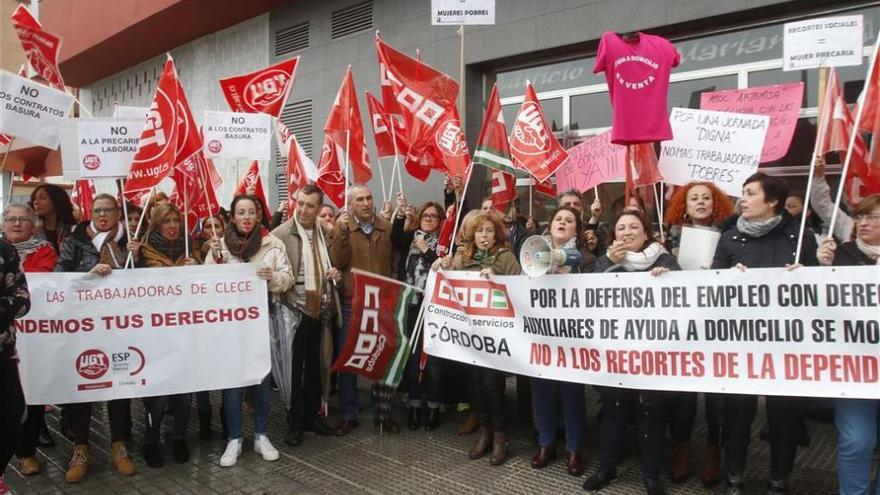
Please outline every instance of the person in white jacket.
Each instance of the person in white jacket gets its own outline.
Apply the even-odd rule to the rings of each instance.
[[[810,194],[810,206],[822,222],[823,232],[827,231],[830,224],[830,220],[834,210],[834,198],[832,194],[830,186],[826,180],[825,175],[825,167],[826,163],[824,157],[818,156],[817,155],[813,178],[813,182]],[[853,240],[854,223],[852,218],[842,210],[839,210],[835,226],[834,236],[842,242]]]
[[[273,294],[285,293],[293,283],[293,276],[283,242],[263,228],[261,222],[263,213],[260,207],[260,201],[250,195],[239,195],[233,199],[230,209],[232,216],[231,226],[227,229],[222,238],[217,237],[210,240],[210,255],[206,256],[205,264],[230,263],[254,263],[258,265],[257,275],[268,282],[268,291]],[[222,401],[227,420],[228,434],[228,444],[220,460],[220,466],[227,467],[235,465],[242,450],[242,401],[245,388],[223,390]],[[279,459],[279,454],[267,437],[270,396],[269,374],[261,383],[250,387],[254,396],[255,407],[254,422],[254,450],[269,462]]]

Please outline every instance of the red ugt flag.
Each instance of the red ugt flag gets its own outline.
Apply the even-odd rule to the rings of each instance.
[[[467,174],[470,164],[470,156],[467,144],[458,113],[457,106],[453,105],[451,109],[435,131],[435,137],[433,147],[435,156],[447,174],[454,177],[464,178]]]
[[[255,196],[260,201],[260,205],[263,210],[263,217],[267,222],[272,215],[273,210],[269,209],[266,196],[261,178],[259,167],[259,162],[255,160],[250,166],[246,174],[240,179],[234,192],[235,196],[246,194]]]
[[[339,157],[343,162],[343,168],[346,156],[352,168],[354,182],[365,183],[371,179],[372,173],[368,158],[367,149],[351,68],[350,65],[345,74],[343,81],[333,105],[324,128],[325,136],[343,150],[343,155]]]
[[[344,151],[333,142],[329,137],[325,135],[318,171],[317,185],[338,208],[342,208],[345,202],[346,180],[341,167],[341,163]]]
[[[198,152],[176,165],[172,177],[175,183],[175,188],[169,200],[182,212],[187,215],[188,226],[192,228],[201,218],[206,218],[219,211],[219,204],[217,200],[215,190],[210,178],[209,167],[214,167],[205,158],[203,153]]]
[[[234,112],[265,113],[279,118],[284,104],[292,88],[296,68],[299,60],[298,56],[254,72],[231,77],[219,80],[225,98],[230,107]]]
[[[541,183],[553,174],[562,163],[568,158],[568,154],[557,141],[548,123],[532,85],[529,83],[526,89],[525,98],[518,112],[509,140],[510,150],[513,161],[518,167],[528,171]]]
[[[369,379],[395,387],[400,383],[409,355],[409,340],[405,332],[408,311],[418,310],[412,303],[417,291],[412,287],[392,279],[353,269],[354,296],[352,302],[350,323],[347,338],[339,355],[332,367],[333,371],[357,373]]]
[[[91,179],[77,179],[75,183],[70,195],[70,199],[73,204],[79,207],[84,221],[87,221],[91,220],[91,212],[93,200],[96,193],[96,190],[94,184]]]
[[[17,33],[27,59],[33,69],[51,86],[57,89],[65,90],[64,83],[58,65],[58,61],[61,44],[61,39],[57,36],[43,30],[40,24],[24,5],[19,5],[12,14],[11,21]]]

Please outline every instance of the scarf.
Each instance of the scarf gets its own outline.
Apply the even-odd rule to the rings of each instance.
[[[324,278],[324,274],[330,267],[329,257],[319,222],[315,222],[312,239],[311,240],[294,213],[293,218],[295,227],[303,245],[301,262],[303,267],[304,277],[306,308],[308,313],[314,315],[320,314],[323,292],[322,282]]]
[[[856,237],[855,242],[858,249],[864,254],[871,259],[876,261],[877,264],[880,265],[880,246],[876,246],[870,245],[861,240],[860,238]]]
[[[473,260],[479,264],[483,268],[489,267],[493,265],[495,261],[495,256],[487,250],[482,250],[476,249],[473,255]]]
[[[262,237],[268,235],[268,231],[263,227],[258,225],[247,235],[240,233],[234,225],[227,228],[224,234],[224,240],[227,248],[231,254],[244,262],[249,262],[251,257],[259,251],[262,244]]]
[[[23,271],[23,264],[28,256],[44,246],[51,245],[48,241],[31,237],[31,239],[13,244],[19,257],[20,265]]]
[[[430,266],[427,262],[422,252],[416,246],[414,241],[410,246],[406,261],[404,279],[406,283],[419,288],[425,288],[430,270]],[[439,240],[439,236],[438,232],[428,233],[418,228],[414,234],[413,240],[421,236],[426,241],[429,251],[436,253]],[[412,299],[412,304],[420,304],[419,297]]]
[[[619,264],[623,269],[629,272],[646,271],[653,267],[661,255],[668,253],[661,243],[654,242],[640,252],[626,251],[624,260]]]
[[[116,224],[113,228],[104,232],[98,232],[95,222],[91,221],[86,231],[93,245],[99,254],[99,263],[107,264],[115,268],[122,268],[121,261],[125,261],[125,255],[119,244],[125,230],[121,222]]]
[[[158,231],[152,231],[148,237],[147,244],[158,254],[166,258],[168,262],[154,258],[148,251],[144,251],[145,260],[149,266],[179,266],[182,262],[182,258],[185,254],[185,246],[182,239],[168,240],[161,236]]]
[[[548,234],[544,236],[547,241],[551,247],[551,249],[577,249],[576,243],[577,241],[577,236],[572,237],[561,246],[557,248],[553,247],[553,241],[550,235]],[[556,266],[553,270],[547,273],[558,274],[564,274],[571,273],[573,267],[569,266]]]
[[[775,215],[769,219],[761,221],[750,221],[741,216],[737,220],[737,229],[742,233],[755,238],[764,236],[778,226],[782,220],[782,215]]]

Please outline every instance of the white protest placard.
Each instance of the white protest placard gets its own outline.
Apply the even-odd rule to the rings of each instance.
[[[432,25],[495,25],[495,0],[431,0],[431,11]]]
[[[269,160],[271,152],[272,120],[271,116],[261,113],[249,113],[206,111],[203,128],[204,138],[204,153],[207,158],[246,159],[259,160]]]
[[[662,143],[658,165],[663,176],[669,184],[684,185],[691,181],[711,181],[729,196],[740,197],[743,182],[757,170],[770,120],[770,116],[678,108],[673,108],[670,117],[674,139]]]
[[[684,225],[682,227],[681,236],[678,249],[677,261],[683,270],[694,270],[707,269],[711,267],[714,255],[721,233],[717,229],[706,227]]]
[[[239,387],[259,383],[270,371],[270,353],[266,282],[256,276],[258,266],[253,264],[229,264],[113,271],[107,278],[81,273],[27,273],[32,303],[30,313],[13,323],[18,336],[19,371],[27,402],[35,404],[91,402],[124,398],[156,396]]]
[[[822,18],[786,23],[783,28],[783,71],[789,71],[827,67],[861,65],[862,61],[863,31],[863,15],[858,15]]]
[[[654,278],[647,272],[553,275],[530,279],[524,276],[496,276],[485,279],[477,272],[431,272],[425,292],[424,351],[430,355],[506,372],[552,380],[637,389],[745,394],[880,399],[880,290],[876,266],[845,267],[769,268],[734,270],[673,271]]]
[[[138,148],[139,136],[144,125],[144,119],[80,119],[77,123],[78,161],[81,178],[114,177],[124,177],[128,176],[131,164]]]
[[[74,97],[67,93],[35,82],[0,69],[0,132],[50,149],[57,149],[59,145],[58,121],[68,116]]]
[[[79,147],[77,127],[79,120],[77,119],[70,118],[59,121],[59,137],[62,165],[62,175],[65,180],[76,180],[80,179],[79,153]]]
[[[141,107],[117,105],[114,108],[113,118],[122,119],[136,119],[144,122],[149,111],[149,107]]]

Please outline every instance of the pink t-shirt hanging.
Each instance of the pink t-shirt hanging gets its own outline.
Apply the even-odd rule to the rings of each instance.
[[[673,139],[668,117],[667,100],[670,71],[680,63],[680,56],[671,42],[659,36],[640,33],[625,41],[618,33],[606,32],[601,39],[593,73],[605,72],[613,111],[612,142],[616,144],[630,144]]]

